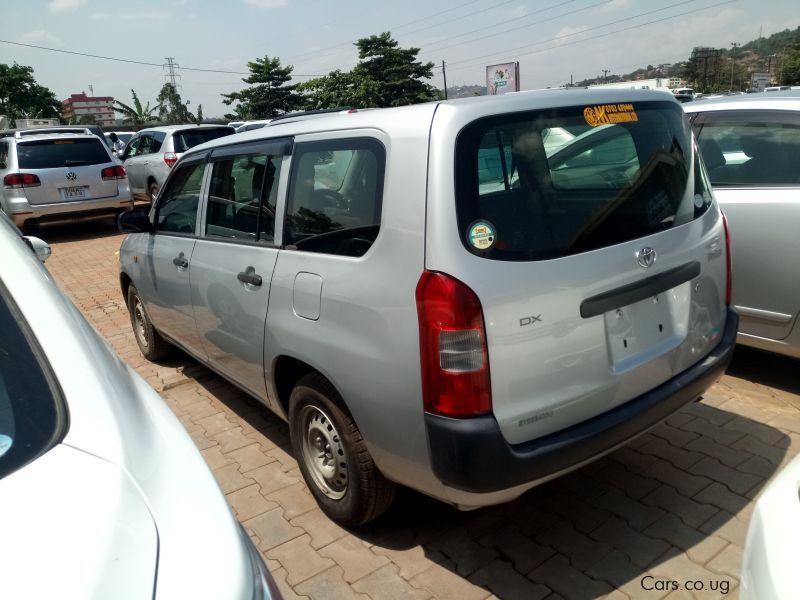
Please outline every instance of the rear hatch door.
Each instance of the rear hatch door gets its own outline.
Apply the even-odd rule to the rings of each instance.
[[[118,196],[118,179],[112,178],[104,181],[101,174],[103,169],[115,165],[104,143],[98,137],[89,135],[80,137],[68,136],[19,142],[16,149],[19,168],[20,172],[33,174],[39,177],[40,185],[34,187],[26,186],[24,190],[26,198],[31,205],[62,203],[109,198]]]
[[[427,268],[448,273],[468,285],[480,298],[485,322],[494,414],[508,443],[520,443],[569,427],[628,401],[665,382],[701,359],[719,342],[725,317],[725,241],[721,218],[695,152],[691,133],[680,106],[672,100],[623,102],[617,101],[493,115],[473,120],[459,130],[455,146],[455,223],[447,203],[429,204]],[[546,142],[553,129],[574,136],[555,146]],[[433,137],[432,160],[440,146]],[[447,110],[438,112],[436,118],[448,119]]]

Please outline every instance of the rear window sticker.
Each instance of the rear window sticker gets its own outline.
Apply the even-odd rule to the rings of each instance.
[[[612,124],[632,122],[637,122],[638,118],[633,104],[627,103],[619,103],[617,104],[606,104],[586,107],[583,112],[586,123],[593,127],[606,124]]]
[[[494,226],[489,222],[485,220],[480,220],[471,224],[468,231],[468,241],[473,247],[479,250],[489,250],[495,243],[497,238]]]

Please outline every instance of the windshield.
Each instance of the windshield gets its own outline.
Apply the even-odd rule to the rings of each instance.
[[[26,330],[26,326],[15,306],[9,301],[4,286],[0,282],[0,480],[42,454],[54,444],[61,433],[65,420],[53,387],[45,373],[41,353]]]
[[[182,153],[195,146],[234,133],[234,129],[227,127],[222,128],[189,130],[175,133],[173,142],[174,146],[174,152],[178,153]]]
[[[693,158],[691,131],[680,107],[671,102],[648,102],[644,103],[580,106],[487,118],[472,123],[459,134],[456,149],[456,195],[458,222],[465,247],[475,254],[496,260],[533,260],[550,259],[625,242],[685,223],[701,215],[711,203],[711,194],[702,176],[692,179],[695,168],[700,173],[699,161]]]
[[[100,164],[112,162],[100,138],[86,138],[64,138],[32,141],[17,144],[17,151],[19,169],[40,169]]]

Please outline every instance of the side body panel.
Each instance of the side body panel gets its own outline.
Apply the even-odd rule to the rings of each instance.
[[[424,231],[428,129],[435,106],[396,110],[393,121],[381,121],[381,129],[356,129],[295,136],[296,148],[303,142],[350,137],[370,137],[381,141],[387,153],[380,233],[368,253],[357,258],[285,249],[279,253],[271,286],[265,346],[265,362],[269,369],[270,394],[275,398],[274,369],[277,360],[282,354],[304,361],[320,371],[336,386],[358,425],[377,465],[388,478],[442,498],[443,488],[430,471],[421,395],[418,324],[415,302],[415,288],[424,267]],[[319,314],[310,308],[311,284],[321,280]],[[404,114],[417,116],[415,120],[403,119]]]

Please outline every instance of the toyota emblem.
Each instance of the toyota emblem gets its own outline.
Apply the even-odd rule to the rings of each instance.
[[[636,253],[636,256],[638,265],[644,269],[646,269],[653,265],[656,260],[656,252],[653,248],[649,247],[644,247]]]
[[[73,181],[77,179],[77,177],[76,173],[72,171],[68,171],[66,174],[66,179],[70,181]]]

